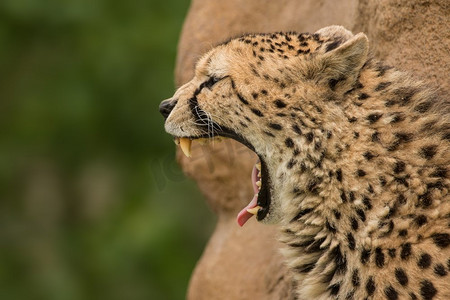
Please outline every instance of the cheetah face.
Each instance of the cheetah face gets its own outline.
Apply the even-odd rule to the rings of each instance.
[[[187,156],[190,156],[190,146],[192,141],[205,138],[226,137],[231,138],[243,144],[259,155],[260,161],[253,169],[251,178],[255,195],[250,203],[239,215],[238,221],[241,226],[252,216],[256,215],[258,220],[264,220],[269,213],[271,201],[272,185],[266,161],[267,151],[265,141],[255,138],[255,129],[246,124],[255,118],[260,118],[256,114],[262,115],[261,111],[254,109],[253,116],[245,116],[248,103],[237,87],[244,84],[244,74],[239,65],[233,63],[241,53],[235,49],[231,50],[224,46],[219,46],[204,57],[198,62],[194,79],[178,89],[172,98],[161,103],[160,110],[166,118],[165,127],[166,131],[174,136],[176,142]]]
[[[196,66],[195,75],[193,79],[178,89],[172,98],[161,102],[160,111],[165,118],[165,130],[174,137],[186,155],[190,157],[190,146],[192,141],[202,138],[210,138],[218,136],[231,138],[245,145],[258,155],[259,163],[253,168],[252,181],[255,194],[249,205],[238,214],[238,223],[242,226],[251,216],[256,215],[257,220],[266,223],[279,223],[283,214],[283,201],[288,201],[283,193],[287,190],[296,171],[292,166],[292,151],[300,157],[302,152],[308,152],[308,147],[302,144],[306,141],[290,137],[302,130],[293,119],[303,118],[298,110],[298,103],[306,100],[320,99],[330,94],[329,80],[341,76],[346,67],[339,66],[335,71],[336,62],[333,58],[340,52],[342,57],[337,61],[355,67],[360,67],[367,52],[367,37],[356,35],[350,45],[343,43],[353,35],[344,29],[334,27],[327,36],[324,31],[313,34],[280,33],[244,36],[215,47],[199,60]],[[356,75],[340,81],[343,86],[355,79]],[[345,61],[350,48],[354,49],[356,44],[357,51],[351,51],[351,61]],[[304,118],[301,124],[317,126]],[[340,88],[339,84],[334,84],[334,92],[338,92]],[[359,63],[353,63],[355,56]]]

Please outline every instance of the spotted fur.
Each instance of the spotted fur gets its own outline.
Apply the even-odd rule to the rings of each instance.
[[[226,127],[245,139],[266,163],[270,179],[271,198],[269,215],[261,222],[278,223],[282,229],[281,238],[285,246],[282,250],[295,279],[298,294],[301,299],[450,299],[450,205],[449,198],[450,168],[450,108],[448,100],[408,75],[378,61],[369,55],[367,37],[362,34],[353,35],[338,25],[319,30],[314,34],[280,33],[246,35],[215,47],[198,62],[194,79],[179,89],[170,101],[171,107],[165,129],[175,136],[195,137],[205,135],[205,129],[211,136]]]

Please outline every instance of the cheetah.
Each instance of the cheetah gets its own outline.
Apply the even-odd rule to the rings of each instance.
[[[172,98],[161,102],[159,109],[165,119],[165,130],[173,136],[186,155],[190,157],[190,147],[193,140],[219,136],[231,138],[245,145],[256,153],[259,159],[252,172],[252,182],[255,195],[247,207],[238,214],[237,221],[241,226],[254,215],[259,222],[279,225],[285,259],[295,281],[296,293],[300,299],[450,299],[450,203],[449,199],[450,109],[449,101],[437,90],[433,90],[404,73],[375,59],[369,52],[368,39],[363,33],[354,34],[339,25],[322,28],[314,34],[293,32],[262,34],[249,34],[229,40],[213,48],[197,62],[194,79],[178,89]]]

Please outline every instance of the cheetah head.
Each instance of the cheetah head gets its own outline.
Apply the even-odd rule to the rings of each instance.
[[[186,155],[190,156],[190,145],[193,140],[218,136],[231,138],[245,145],[257,154],[260,162],[253,168],[252,179],[255,195],[248,205],[238,214],[238,223],[242,226],[251,216],[256,215],[257,220],[266,223],[279,223],[282,219],[285,200],[289,201],[285,194],[301,163],[308,167],[307,158],[316,156],[307,132],[323,131],[325,127],[333,127],[333,119],[342,117],[342,109],[339,105],[339,99],[355,84],[359,71],[367,58],[368,46],[367,37],[363,34],[354,35],[340,26],[330,26],[312,34],[283,33],[246,35],[229,41],[214,48],[204,55],[197,63],[194,78],[178,89],[172,98],[164,101],[160,105],[160,111],[165,119],[165,130],[175,137]],[[305,108],[315,112],[301,111],[300,104]],[[316,113],[317,117],[310,117]]]

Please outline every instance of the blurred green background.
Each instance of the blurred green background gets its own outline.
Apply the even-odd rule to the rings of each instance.
[[[177,40],[189,5],[189,0],[1,0],[0,5],[0,285],[0,299],[184,299],[190,275],[212,229],[214,220],[194,184],[183,176],[175,162],[175,148],[170,136],[164,133],[163,120],[157,109],[160,101],[174,93],[173,74]]]

